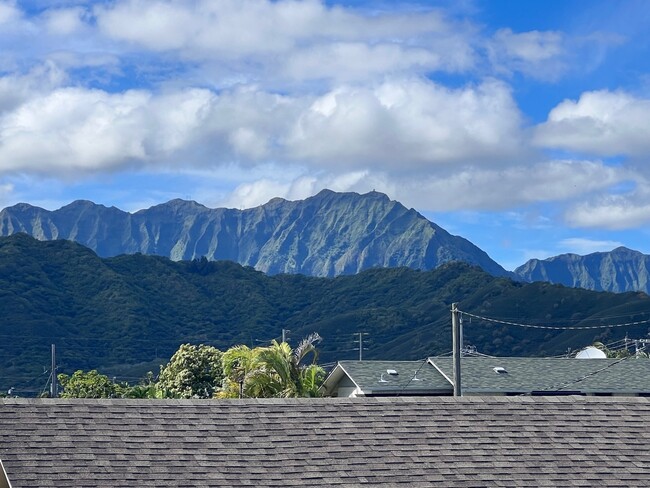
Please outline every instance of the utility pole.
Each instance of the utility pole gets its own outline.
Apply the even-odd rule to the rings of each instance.
[[[453,369],[453,390],[454,396],[462,396],[461,379],[461,363],[462,329],[462,324],[460,320],[460,314],[457,307],[457,303],[453,303],[451,308],[452,330]]]
[[[57,386],[57,380],[56,355],[55,344],[51,344],[51,370],[52,378],[50,392],[50,397],[55,399],[58,395]]]
[[[286,342],[286,334],[291,331],[287,329],[282,329],[282,343]]]
[[[362,332],[358,332],[359,340],[358,338],[359,346],[359,361],[362,361],[363,355],[363,336],[365,335],[369,335],[369,333]]]

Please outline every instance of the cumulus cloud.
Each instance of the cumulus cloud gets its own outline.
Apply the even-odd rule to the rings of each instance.
[[[35,66],[26,74],[16,73],[0,77],[0,116],[8,111],[15,109],[22,104],[29,101],[33,97],[49,92],[54,89],[61,86],[67,79],[67,74],[53,62],[45,62],[44,64]]]
[[[43,15],[43,20],[47,31],[52,34],[61,36],[70,35],[85,29],[86,27],[87,10],[81,7],[76,7],[72,8],[67,8],[53,9],[46,11]]]
[[[368,16],[363,16],[340,7],[327,7],[324,3],[314,0],[299,1],[293,0],[270,1],[266,0],[199,0],[192,2],[173,2],[158,0],[124,0],[95,9],[100,28],[112,37],[133,42],[154,50],[184,49],[226,53],[239,56],[259,52],[279,52],[314,39],[334,39],[348,41],[363,39],[392,38],[400,40],[412,40],[418,36],[434,33],[451,33],[451,28],[437,12],[397,13]]]
[[[605,190],[611,186],[631,178],[627,171],[609,167],[601,163],[588,161],[549,161],[532,165],[513,166],[499,170],[493,169],[472,168],[454,172],[446,176],[431,177],[427,179],[412,180],[409,184],[396,186],[395,191],[396,198],[406,202],[418,209],[436,211],[451,211],[471,209],[484,210],[502,210],[513,207],[539,202],[556,202],[571,199],[591,192]]]
[[[238,185],[220,205],[237,208],[249,208],[261,205],[276,197],[292,200],[304,199],[324,189],[328,189],[339,192],[356,191],[364,193],[370,190],[373,181],[377,181],[366,171],[356,171],[338,174],[303,175],[281,179],[277,177],[266,177]]]
[[[288,149],[294,159],[347,166],[351,164],[363,165],[370,164],[386,169],[396,165],[402,170],[413,169],[471,161],[491,161],[509,159],[522,152],[522,140],[520,114],[508,88],[497,81],[453,90],[424,80],[396,80],[384,83],[374,88],[342,87],[332,91],[314,101],[294,125],[287,141]]]
[[[195,138],[202,136],[201,128],[214,97],[213,93],[207,90],[193,89],[155,96],[148,92],[135,90],[114,94],[98,90],[87,90],[79,88],[62,88],[42,96],[33,98],[0,119],[0,170],[16,172],[33,172],[55,174],[62,172],[89,171],[106,171],[138,161],[147,163],[158,158],[164,160],[171,155],[191,149]]]
[[[291,79],[307,80],[312,79],[325,79],[334,78],[340,81],[350,82],[379,74],[406,72],[427,72],[441,67],[442,60],[439,54],[423,48],[414,48],[391,44],[370,45],[358,42],[354,43],[343,43],[339,42],[300,50],[288,55],[284,70],[285,74]]]
[[[182,58],[200,61],[224,71],[234,70],[244,64],[249,77],[295,80],[330,79],[358,80],[384,74],[400,73],[409,70],[416,72],[466,70],[475,63],[474,47],[467,27],[449,22],[437,11],[406,13],[394,12],[370,15],[338,6],[330,7],[320,1],[220,0],[198,0],[194,2],[173,2],[157,0],[124,0],[94,9],[98,27],[109,39],[126,42],[149,51],[174,53]]]
[[[480,161],[500,163],[522,153],[520,115],[507,87],[497,82],[451,90],[425,80],[393,80],[373,87],[340,87],[320,97],[279,95],[248,86],[218,93],[205,89],[189,89],[157,93],[141,90],[116,93],[78,88],[58,88],[46,94],[37,94],[0,116],[0,170],[57,172],[66,167],[72,170],[108,170],[138,161],[164,163],[176,160],[195,167],[221,165],[234,162],[246,165],[254,165],[275,160],[329,170],[361,170],[373,166],[389,173],[407,171],[421,172],[439,166]]]
[[[627,195],[607,195],[574,205],[565,212],[565,220],[569,225],[579,228],[595,228],[613,230],[621,230],[644,226],[650,223],[650,196],[643,192],[639,192]]]
[[[534,31],[514,33],[510,28],[498,30],[487,44],[488,56],[493,65],[498,71],[508,73],[517,71],[536,78],[547,79],[555,79],[566,69],[565,58],[564,37],[562,33],[551,31]]]
[[[650,140],[647,129],[650,124],[650,99],[637,97],[623,91],[614,91],[602,90],[583,93],[577,101],[567,99],[550,111],[547,121],[536,128],[534,142],[540,146],[565,149],[604,156],[624,155],[635,156],[644,156],[650,152]]]
[[[289,174],[285,177],[268,175],[253,179],[238,186],[225,201],[227,206],[244,207],[260,205],[275,195],[292,200],[304,198],[326,188],[336,191],[352,191],[360,193],[376,190],[385,193],[407,206],[426,212],[471,211],[498,211],[540,202],[557,202],[604,190],[629,176],[623,171],[588,161],[549,161],[526,167],[502,169],[474,167],[459,171],[442,172],[435,175],[390,173],[373,170],[330,172],[312,172],[305,170],[300,174]],[[516,220],[519,228],[548,228],[553,224],[545,217],[538,215],[534,218],[512,213],[510,218]]]

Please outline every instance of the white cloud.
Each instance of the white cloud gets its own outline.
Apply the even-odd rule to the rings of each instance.
[[[43,15],[46,30],[51,34],[63,36],[70,35],[85,29],[86,25],[85,18],[87,15],[87,11],[79,6],[74,8],[70,8],[54,9],[46,11]]]
[[[21,10],[17,7],[16,2],[12,0],[6,1],[0,1],[0,25],[9,24],[15,22],[21,18],[22,14]]]
[[[204,149],[197,141],[206,135],[205,131],[216,97],[209,90],[193,89],[155,95],[145,91],[128,91],[124,93],[112,94],[99,90],[86,90],[78,88],[63,88],[29,101],[0,120],[0,170],[17,172],[36,172],[49,174],[72,173],[77,171],[102,172],[139,162],[145,164],[182,163],[184,155],[190,158],[188,165],[208,164],[215,155],[201,153]]]
[[[597,163],[582,161],[552,161],[525,167],[504,169],[476,168],[433,175],[389,173],[371,170],[331,172],[314,172],[304,169],[302,173],[291,172],[281,176],[271,170],[267,173],[239,185],[225,201],[225,206],[248,207],[263,204],[273,196],[277,196],[292,200],[304,198],[326,188],[341,192],[350,191],[361,193],[376,190],[385,193],[409,207],[415,208],[422,212],[479,211],[501,210],[541,202],[555,202],[569,200],[581,195],[603,190],[627,177],[626,173]],[[515,221],[515,227],[538,230],[551,228],[552,224],[546,216],[537,214],[522,214],[510,212],[506,218]]]
[[[556,79],[566,68],[563,58],[565,54],[564,45],[564,37],[561,33],[552,31],[532,31],[520,33],[514,33],[510,28],[498,30],[487,45],[489,59],[497,70],[508,73],[514,71],[518,71],[535,78],[546,79]]]
[[[317,99],[309,109],[303,112],[292,130],[287,142],[289,152],[295,160],[310,161],[328,165],[350,166],[355,165],[363,167],[370,164],[385,170],[398,167],[402,170],[429,168],[461,162],[509,160],[523,152],[520,128],[520,115],[507,86],[497,82],[487,82],[475,87],[471,86],[454,90],[424,80],[395,80],[386,82],[374,88],[341,87]]]
[[[330,39],[346,41],[365,39],[392,38],[400,41],[411,40],[423,35],[440,34],[454,35],[451,28],[437,12],[397,13],[364,16],[341,7],[328,7],[318,0],[299,1],[291,0],[270,1],[266,0],[199,0],[191,2],[173,2],[157,0],[123,0],[109,6],[98,7],[95,11],[101,29],[112,37],[137,43],[153,50],[196,50],[200,52],[223,53],[238,55],[265,52],[282,52],[299,44],[315,40]]]
[[[574,205],[565,212],[565,221],[571,226],[581,228],[593,228],[613,230],[621,230],[644,226],[650,223],[650,196],[637,193],[626,195],[608,195]]]
[[[567,238],[560,241],[558,247],[563,249],[562,253],[570,253],[582,255],[590,254],[596,252],[607,252],[624,245],[620,242],[611,240],[592,240],[592,239],[576,237],[577,238]]]
[[[375,87],[341,87],[321,97],[276,95],[249,86],[218,93],[203,89],[178,90],[157,94],[143,90],[112,94],[104,91],[79,88],[59,88],[47,93],[13,101],[0,119],[0,171],[19,171],[58,172],[64,169],[95,171],[109,170],[136,162],[172,164],[176,161],[194,167],[221,165],[235,162],[251,166],[275,160],[333,172],[363,170],[371,166],[390,173],[429,171],[432,167],[479,161],[501,163],[521,154],[522,146],[518,111],[506,86],[496,82],[450,90],[425,80],[388,81]]]
[[[222,205],[227,207],[242,208],[249,208],[261,205],[276,197],[292,200],[304,199],[324,189],[328,189],[339,192],[355,191],[368,192],[367,180],[368,173],[364,171],[358,171],[336,175],[321,175],[317,176],[307,175],[285,178],[284,179],[267,177],[238,185],[225,200]]]
[[[333,78],[345,82],[360,80],[379,74],[387,74],[410,71],[415,73],[431,71],[442,67],[443,61],[440,55],[424,48],[403,46],[394,44],[369,45],[364,43],[334,43],[297,51],[289,55],[284,70],[285,74],[291,79],[306,80],[312,79]]]
[[[650,152],[650,137],[648,137],[648,128],[650,124],[650,99],[636,97],[622,91],[613,92],[606,90],[583,93],[578,101],[566,100],[561,103],[550,112],[547,121],[536,128],[534,142],[541,146],[566,149],[604,156],[620,155],[647,156]]]
[[[142,49],[158,52],[170,52],[184,59],[198,60],[221,72],[238,72],[251,80],[284,79],[301,81],[314,79],[359,80],[392,73],[413,72],[419,73],[434,70],[456,71],[469,69],[475,62],[472,29],[462,24],[454,24],[434,10],[408,13],[388,12],[371,15],[339,6],[330,7],[317,0],[298,1],[290,0],[199,0],[191,2],[173,2],[157,0],[122,0],[106,6],[99,6],[94,10],[99,28],[109,39],[127,42]]]
[[[147,93],[129,92],[119,95],[110,95],[100,91],[67,88],[57,90],[45,96],[34,98],[0,120],[0,168],[6,171],[32,171],[49,173],[72,172],[79,170],[106,169],[130,159],[143,157],[145,153],[141,138],[136,136],[144,129],[136,111],[148,101]]]
[[[48,92],[62,85],[67,79],[66,73],[62,70],[53,62],[47,62],[43,64],[35,66],[27,74],[14,74],[0,77],[0,116],[6,112],[15,109],[23,103],[27,102],[32,98]]]
[[[434,177],[414,179],[406,183],[396,184],[394,192],[395,198],[421,210],[440,211],[452,211],[469,209],[486,210],[499,210],[539,202],[558,202],[573,199],[578,196],[596,191],[602,191],[615,184],[628,179],[630,175],[624,170],[608,167],[600,163],[587,161],[551,161],[530,165],[513,166],[499,170],[495,169],[471,168],[454,172],[447,176],[438,175]]]

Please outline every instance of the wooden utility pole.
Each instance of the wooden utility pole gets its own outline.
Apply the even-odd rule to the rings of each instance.
[[[453,390],[454,396],[462,396],[461,367],[462,328],[462,325],[460,319],[460,314],[457,307],[457,303],[453,303],[451,308],[452,330],[453,369]]]

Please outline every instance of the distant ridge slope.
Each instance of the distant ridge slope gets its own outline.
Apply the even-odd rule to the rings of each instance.
[[[324,190],[314,196],[300,201],[288,201],[276,198],[261,206],[245,210],[208,208],[195,202],[176,199],[133,214],[87,201],[77,201],[52,212],[22,203],[0,211],[0,236],[24,232],[40,240],[64,239],[75,241],[92,249],[103,257],[138,253],[160,255],[176,260],[189,260],[205,256],[212,260],[231,260],[270,274],[295,273],[324,277],[355,273],[373,267],[407,267],[424,270],[433,269],[447,262],[460,261],[475,265],[496,276],[511,276],[480,249],[464,238],[453,236],[415,211],[375,191],[362,195]]]
[[[526,281],[545,281],[568,286],[600,291],[620,292],[633,291],[642,291],[650,294],[650,256],[623,247],[619,247],[609,252],[598,252],[583,256],[572,254],[564,254],[543,260],[533,259],[516,269],[515,274]]]

